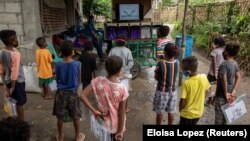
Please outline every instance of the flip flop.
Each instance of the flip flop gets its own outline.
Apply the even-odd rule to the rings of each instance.
[[[76,138],[76,141],[83,141],[84,141],[85,137],[85,134],[81,133],[79,134],[80,140],[78,137],[78,140]]]
[[[55,99],[51,96],[47,96],[49,97],[42,97],[46,100]]]

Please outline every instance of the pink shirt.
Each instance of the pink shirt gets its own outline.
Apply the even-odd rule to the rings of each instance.
[[[103,121],[102,124],[110,133],[116,133],[118,130],[118,114],[119,104],[123,101],[125,101],[128,97],[129,96],[128,91],[122,84],[118,83],[114,83],[109,81],[106,77],[101,77],[101,76],[94,79],[93,79],[91,83],[94,91],[94,93],[97,99],[99,110],[104,113],[109,113],[109,115],[105,116]]]

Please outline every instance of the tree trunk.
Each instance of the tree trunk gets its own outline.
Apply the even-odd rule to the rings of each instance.
[[[182,59],[185,55],[186,40],[186,22],[188,7],[189,0],[185,0],[185,6],[183,19],[182,28],[182,44],[181,46],[182,52],[180,59],[181,57],[181,61]],[[179,77],[179,86],[181,86],[182,82],[183,76],[182,72],[180,70]]]

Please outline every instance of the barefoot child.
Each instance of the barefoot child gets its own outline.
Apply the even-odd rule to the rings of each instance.
[[[210,83],[211,84],[215,83],[217,81],[217,77],[218,69],[220,65],[224,60],[222,53],[223,53],[224,49],[225,42],[223,37],[217,37],[213,40],[212,47],[213,49],[210,55],[211,57],[211,64],[210,69],[208,73],[208,75],[207,77]],[[213,93],[210,87],[209,94],[209,98],[207,102],[208,105],[213,105],[214,103],[214,96],[211,94]]]
[[[84,50],[80,56],[79,59],[80,63],[81,61],[82,66],[81,70],[82,70],[81,74],[82,78],[81,77],[82,83],[82,90],[84,90],[84,88],[85,88],[90,84],[92,79],[95,78],[95,71],[97,70],[96,59],[93,55],[92,53],[93,47],[93,46],[92,42],[89,41],[84,44]]]
[[[216,92],[215,97],[215,124],[218,125],[222,125],[226,124],[226,121],[221,108],[224,105],[229,102],[230,104],[231,99],[234,99],[235,97],[236,91],[239,85],[241,77],[239,70],[238,64],[237,63],[234,59],[240,49],[240,45],[237,43],[231,43],[227,44],[223,53],[223,56],[225,60],[220,66],[218,72],[218,79]]]
[[[203,114],[204,109],[205,95],[209,88],[210,88],[210,84],[205,74],[197,74],[197,70],[198,64],[197,58],[194,56],[189,56],[191,57],[187,57],[182,60],[182,70],[185,77],[190,77],[184,81],[182,85],[181,92],[179,107],[180,115],[180,125],[196,125],[199,119]]]
[[[121,77],[122,71],[123,62],[121,58],[117,56],[111,56],[106,60],[105,64],[105,68],[107,72],[107,77],[96,77],[96,78],[92,80],[91,84],[84,89],[80,98],[83,103],[93,112],[93,114],[101,116],[103,120],[102,124],[107,130],[110,134],[111,138],[115,141],[122,141],[125,130],[125,124],[126,118],[125,111],[126,101],[128,97],[129,96],[128,91],[122,84],[120,84],[118,79]],[[93,92],[96,98],[97,98],[98,108],[93,107],[88,98],[88,94],[92,94]]]
[[[21,64],[21,54],[15,49],[18,45],[18,42],[16,32],[12,30],[3,30],[1,31],[0,32],[0,38],[5,45],[5,47],[2,51],[0,55],[0,72],[5,90],[7,91],[7,97],[11,97],[17,101],[17,105],[16,109],[17,109],[18,118],[22,120],[24,119],[24,110],[23,106],[26,102],[27,101],[25,89],[25,80],[23,68]]]
[[[129,91],[131,89],[130,84],[129,77],[130,79],[130,69],[132,68],[133,64],[133,59],[131,51],[124,45],[126,45],[126,41],[124,37],[123,36],[119,36],[116,40],[116,45],[118,46],[114,48],[110,51],[109,56],[116,55],[114,56],[118,56],[122,59],[123,63],[123,67],[122,69],[124,78],[123,76],[122,81],[123,82],[125,82],[125,85]],[[126,107],[126,112],[128,112],[131,110],[128,107],[128,102],[127,100]]]
[[[44,94],[43,95],[44,99],[51,99],[53,98],[50,92],[49,84],[53,82],[52,64],[53,61],[52,56],[50,52],[47,48],[47,44],[45,39],[44,37],[40,37],[36,39],[36,43],[39,48],[36,52],[36,58],[37,68],[39,80],[39,84],[43,89]]]
[[[160,126],[163,118],[163,112],[167,112],[168,114],[168,124],[172,126],[174,118],[174,113],[176,112],[177,100],[177,93],[175,83],[177,75],[179,71],[179,61],[175,59],[178,55],[179,51],[178,47],[171,43],[167,43],[164,49],[165,59],[165,60],[158,62],[155,72],[155,79],[158,81],[153,103],[153,109],[156,113],[157,114],[156,119],[156,124]]]
[[[70,41],[64,41],[61,46],[61,52],[63,57],[63,61],[61,62],[56,63],[55,68],[56,74],[57,90],[54,103],[53,113],[57,118],[57,124],[58,132],[57,141],[63,141],[63,135],[62,131],[63,123],[63,117],[65,113],[65,111],[68,111],[70,117],[73,118],[74,125],[75,131],[75,140],[78,141],[83,141],[85,137],[84,133],[80,133],[80,119],[82,115],[80,108],[80,103],[77,92],[79,85],[81,81],[80,78],[81,78],[80,73],[81,75],[81,65],[79,61],[75,61],[72,59],[73,53],[73,43]]]

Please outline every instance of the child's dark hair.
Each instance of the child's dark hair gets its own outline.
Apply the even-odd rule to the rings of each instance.
[[[0,38],[2,41],[6,46],[11,45],[12,45],[13,41],[14,41],[16,36],[16,32],[13,30],[1,30],[0,33]]]
[[[119,35],[116,40],[116,45],[120,47],[123,46],[125,46],[126,42],[126,39],[124,35]]]
[[[36,40],[36,42],[37,46],[41,48],[45,48],[46,46],[45,47],[46,39],[43,37],[38,37]]]
[[[73,49],[73,45],[72,41],[63,41],[61,45],[61,52],[63,57],[67,57],[72,55]]]
[[[121,58],[117,56],[110,56],[110,58],[109,56],[105,62],[105,68],[108,74],[108,76],[111,76],[116,74],[121,71],[123,64],[123,62]]]
[[[179,54],[179,50],[180,51],[178,47],[174,44],[173,43],[169,43],[165,45],[164,52],[165,56],[169,58],[174,58],[172,57],[176,58]]]
[[[87,41],[84,45],[84,51],[92,51],[93,49],[93,43],[91,41]]]
[[[240,44],[236,42],[231,42],[227,44],[225,50],[228,54],[228,55],[233,57],[237,55],[240,49]]]
[[[224,37],[220,36],[219,36],[217,37],[213,40],[213,42],[214,44],[219,46],[220,47],[226,46],[225,45],[225,41]]]
[[[194,56],[191,56],[187,57],[182,60],[182,64],[183,70],[188,70],[192,72],[193,73],[197,72],[198,64],[197,58]]]
[[[162,38],[167,37],[170,31],[170,30],[169,26],[161,26],[159,29],[158,34],[160,38]]]
[[[16,118],[9,117],[9,118],[4,119],[1,121],[0,122],[0,141],[29,141],[30,135],[30,129],[27,123],[23,121]]]

